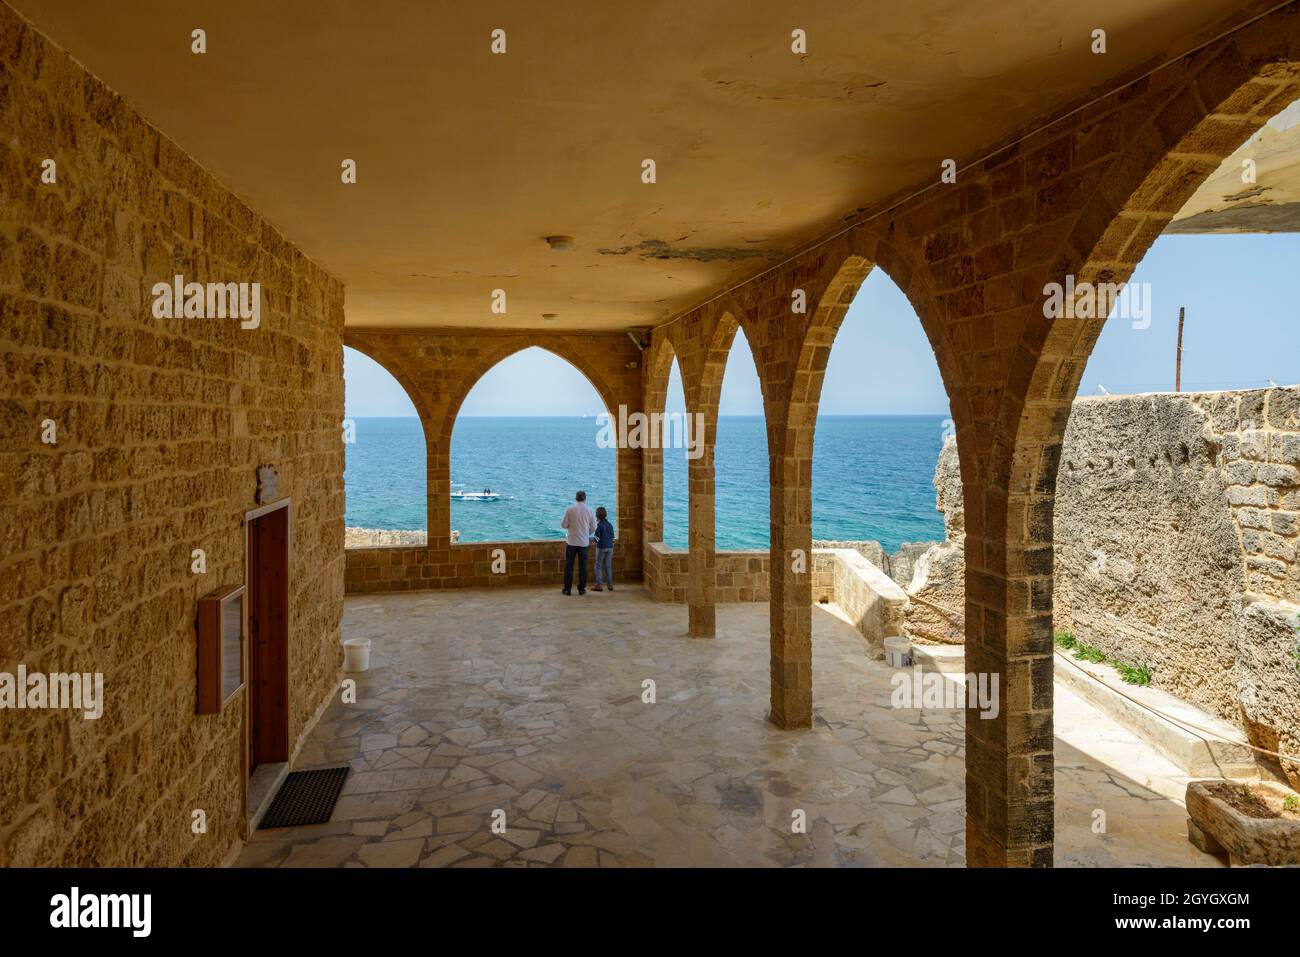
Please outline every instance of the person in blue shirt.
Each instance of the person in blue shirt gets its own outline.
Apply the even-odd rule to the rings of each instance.
[[[612,570],[612,561],[615,531],[613,525],[607,519],[607,510],[600,506],[596,511],[597,524],[594,537],[596,542],[595,580],[593,591],[602,591],[602,578],[607,590],[613,591]]]

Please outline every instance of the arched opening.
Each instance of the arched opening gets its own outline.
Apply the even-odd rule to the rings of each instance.
[[[1194,777],[1234,777],[1234,767],[1273,763],[1274,772],[1300,782],[1300,762],[1278,757],[1300,753],[1300,692],[1259,695],[1294,678],[1292,601],[1300,595],[1286,567],[1288,515],[1285,454],[1300,418],[1285,411],[1300,402],[1288,379],[1295,367],[1274,355],[1296,350],[1294,332],[1248,317],[1290,302],[1265,276],[1294,259],[1293,237],[1196,237],[1171,233],[1253,230],[1259,211],[1238,204],[1258,128],[1295,96],[1295,65],[1268,64],[1259,78],[1247,76],[1242,58],[1236,90],[1219,78],[1208,106],[1143,130],[1165,151],[1146,169],[1118,162],[1106,175],[1044,290],[1044,315],[1054,320],[1025,335],[1034,360],[1023,394],[1009,397],[1022,403],[1007,482],[1017,494],[1006,512],[1006,650],[993,647],[993,660],[1015,644],[1026,679],[1006,692],[1029,704],[1024,729],[1054,728],[1060,762],[1068,694],[1056,700],[1052,685],[1093,689],[1109,685],[1125,696],[1152,694],[1157,713],[1191,715],[1193,747],[1185,754],[1165,750],[1166,772]],[[1013,833],[990,827],[995,842],[1033,845],[1033,862],[1050,865],[1053,826],[1059,838],[1056,859],[1089,830],[1071,811],[1072,794],[1052,783],[1053,754],[1043,752],[1040,730],[1005,742],[1007,766],[1033,765],[1033,778],[987,775],[1025,824]],[[1186,310],[1185,348],[1195,346],[1196,366],[1184,364],[1184,380],[1176,384],[1178,312]],[[1235,184],[1217,193],[1215,210],[1194,209],[1199,187],[1215,179]],[[1261,178],[1250,184],[1255,197],[1286,186]],[[1167,830],[1170,846],[1188,849],[1178,826]],[[1271,229],[1295,211],[1267,210]],[[1108,301],[1101,292],[1106,284],[1121,291]],[[1033,595],[1032,602],[1011,604],[1012,595]],[[1234,276],[1230,264],[1252,263]]]
[[[760,383],[749,344],[742,330],[737,329],[727,356],[719,393],[715,459],[715,537],[717,550],[768,550],[769,544],[768,449]]]
[[[814,542],[849,543],[906,588],[916,553],[943,540],[943,514],[936,509],[934,475],[945,437],[951,434],[948,400],[932,348],[908,299],[883,270],[875,268],[857,291],[838,330],[828,359],[818,407],[812,469],[812,517]]]
[[[591,508],[605,507],[612,521],[617,515],[617,449],[599,443],[601,413],[612,413],[591,381],[569,361],[541,347],[529,347],[501,359],[477,380],[458,407],[451,435],[451,469],[450,506],[452,539],[460,543],[553,540],[560,536],[559,519],[579,488],[586,491]]]
[[[378,362],[356,349],[344,346],[345,416],[345,547],[364,547],[376,545],[423,544],[427,539],[427,499],[426,436],[414,404],[401,383]]]
[[[662,501],[663,531],[662,541],[672,549],[688,549],[689,515],[689,483],[687,450],[681,444],[671,445],[661,450],[663,478],[663,497]],[[663,412],[665,416],[674,416],[680,422],[686,414],[686,402],[680,369],[675,354],[672,358]]]
[[[1090,350],[1063,436],[1053,498],[1052,628],[1056,661],[1057,761],[1068,762],[1079,742],[1067,719],[1076,695],[1135,695],[1162,715],[1174,736],[1204,742],[1190,751],[1163,751],[1159,773],[1149,763],[1146,773],[1219,780],[1235,794],[1244,778],[1263,801],[1270,784],[1300,786],[1300,753],[1300,686],[1295,670],[1300,600],[1300,525],[1293,516],[1300,498],[1300,325],[1295,322],[1293,266],[1300,258],[1300,213],[1281,204],[1261,209],[1225,203],[1224,179],[1239,190],[1244,161],[1262,156],[1254,186],[1260,197],[1284,194],[1300,161],[1299,101],[1250,138],[1192,195],[1135,264],[1123,299],[1115,305]],[[1070,860],[1086,833],[1069,809],[1078,799],[1076,789],[1057,783],[1057,860]],[[1115,707],[1106,714],[1144,746],[1155,743]],[[1207,860],[1170,827],[1165,841],[1197,863]],[[1111,768],[1121,770],[1124,754],[1115,748]],[[1209,186],[1216,209],[1202,209]]]
[[[810,425],[799,439],[811,457],[812,603],[822,614],[851,624],[859,635],[845,646],[842,633],[827,648],[813,641],[814,707],[832,722],[848,688],[859,684],[880,692],[866,694],[868,705],[905,724],[915,724],[923,703],[896,700],[879,678],[887,670],[874,660],[892,654],[888,642],[905,639],[930,645],[959,645],[964,635],[961,497],[948,395],[931,343],[912,304],[883,268],[875,268],[855,287],[847,284],[835,299],[836,313],[821,309],[809,337],[825,350],[820,381],[809,384]],[[959,715],[926,713],[925,720],[937,746],[956,750],[962,737]],[[863,656],[852,669],[834,664],[847,646]],[[918,785],[900,772],[909,788]]]

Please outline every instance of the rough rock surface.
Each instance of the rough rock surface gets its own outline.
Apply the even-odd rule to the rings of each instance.
[[[907,588],[913,579],[917,562],[929,549],[940,543],[932,541],[925,542],[905,542],[901,544],[899,549],[888,556],[888,573],[902,588]]]
[[[424,545],[427,541],[427,532],[422,530],[407,531],[401,530],[371,529],[348,526],[345,530],[345,547],[403,546]]]
[[[1055,629],[1067,630],[1117,660],[1151,667],[1154,685],[1243,728],[1256,746],[1289,754],[1300,753],[1300,671],[1296,670],[1294,614],[1300,595],[1296,555],[1300,501],[1300,387],[1235,392],[1092,398],[1076,401],[1063,444],[1055,511]],[[1300,785],[1300,763],[1281,762],[1291,783]]]
[[[1300,754],[1300,617],[1300,386],[1249,391],[1086,398],[1075,402],[1064,439],[1055,497],[1054,627],[1102,650],[1110,659],[1151,668],[1153,685],[1244,729],[1255,746],[1289,755]],[[922,555],[909,588],[908,632],[920,640],[963,642],[964,580],[964,518],[955,442],[947,443],[934,475],[939,507],[944,513],[947,541]],[[1280,762],[1292,784],[1300,787],[1300,762]],[[937,605],[958,613],[944,616]]]
[[[1111,659],[1150,666],[1154,685],[1227,720],[1239,719],[1233,672],[1245,579],[1241,551],[1227,495],[1227,477],[1221,461],[1222,440],[1212,432],[1208,414],[1186,399],[1167,394],[1076,401],[1068,424],[1057,481],[1055,517],[1055,628],[1101,649]]]
[[[964,590],[965,578],[964,548],[965,532],[964,509],[956,442],[950,436],[941,451],[935,473],[936,506],[944,515],[945,541],[932,546],[917,558],[911,579],[905,586],[911,600],[905,615],[907,633],[918,640],[956,644],[964,642]]]

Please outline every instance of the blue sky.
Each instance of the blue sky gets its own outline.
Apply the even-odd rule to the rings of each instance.
[[[1268,235],[1162,236],[1133,275],[1132,282],[1150,283],[1152,315],[1148,329],[1117,317],[1108,321],[1086,369],[1079,394],[1172,390],[1178,309],[1186,306],[1183,365],[1183,390],[1234,389],[1300,383],[1300,234]],[[820,407],[821,414],[947,414],[948,404],[932,351],[908,302],[883,272],[873,272],[850,307],[831,353]],[[583,415],[602,411],[594,390],[578,371],[561,359],[537,348],[507,358],[483,376],[464,402],[463,415]],[[415,415],[408,398],[388,373],[364,355],[345,349],[346,403],[348,417]],[[760,390],[748,343],[738,333],[724,377],[721,414],[761,414]],[[681,386],[675,367],[669,393],[669,411],[681,411]]]

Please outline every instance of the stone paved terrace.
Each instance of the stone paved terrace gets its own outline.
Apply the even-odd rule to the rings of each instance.
[[[373,639],[372,668],[358,677],[359,703],[331,705],[305,746],[297,767],[349,762],[353,771],[330,824],[257,832],[238,859],[240,866],[380,866],[895,865],[958,866],[964,864],[963,712],[894,710],[889,706],[891,669],[867,656],[858,633],[825,608],[814,617],[815,719],[812,731],[782,731],[763,720],[767,702],[767,605],[722,606],[715,640],[689,640],[684,607],[654,604],[634,585],[613,592],[565,598],[555,589],[484,590],[356,597],[348,599],[343,633]],[[1057,865],[1218,865],[1187,842],[1177,771],[1118,726],[1057,686]],[[508,815],[505,835],[492,834],[489,815],[498,807]],[[808,834],[791,834],[791,811],[807,811]],[[1091,833],[1094,808],[1107,810],[1107,834]],[[641,703],[641,682],[655,679],[657,703]]]

